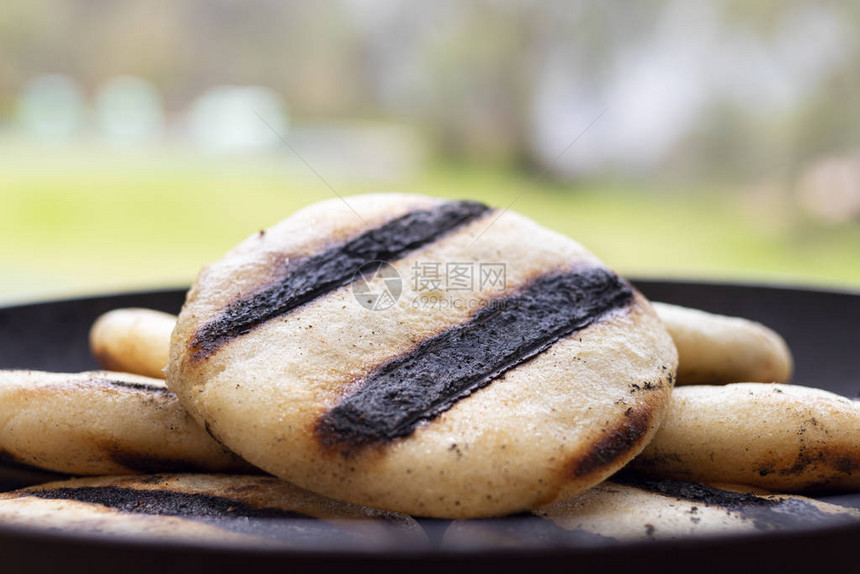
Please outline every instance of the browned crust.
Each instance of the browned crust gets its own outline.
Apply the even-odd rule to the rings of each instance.
[[[589,448],[585,454],[574,459],[571,464],[572,470],[571,474],[578,478],[591,474],[612,465],[639,444],[652,427],[655,409],[651,404],[638,409],[629,408],[625,413],[625,418],[618,424],[604,432],[603,436]]]

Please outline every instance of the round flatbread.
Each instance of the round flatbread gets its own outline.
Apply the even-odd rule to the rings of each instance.
[[[323,498],[272,477],[233,475],[166,474],[129,477],[100,477],[49,483],[36,487],[0,494],[0,526],[28,527],[40,530],[148,540],[165,540],[235,546],[274,546],[330,548],[334,544],[341,546],[393,545],[406,542],[413,546],[426,542],[426,536],[420,526],[408,516],[384,512]]]
[[[633,463],[636,468],[651,475],[690,480],[747,484],[782,492],[837,490],[860,490],[860,403],[823,390],[793,385],[753,383],[739,383],[722,386],[686,386],[675,389],[669,414],[655,438]]]
[[[583,493],[534,511],[531,517],[518,517],[515,529],[504,520],[455,521],[445,534],[442,547],[454,548],[486,546],[603,546],[614,543],[641,540],[671,540],[695,537],[750,533],[802,528],[833,526],[860,521],[860,511],[798,496],[761,494],[742,487],[718,488],[694,483],[671,480],[658,480],[626,475],[602,483]]]
[[[182,407],[174,394],[167,389],[163,381],[122,373],[99,371],[70,374],[33,371],[0,371],[0,457],[6,461],[56,472],[77,475],[123,474],[181,470],[195,470],[221,472],[255,472],[254,468],[214,440]]]
[[[135,374],[156,378],[164,378],[163,371],[167,363],[170,337],[176,321],[176,316],[163,312],[140,308],[124,308],[110,311],[100,316],[91,327],[89,338],[91,351],[104,369]]]
[[[793,361],[789,348],[781,336],[766,326],[743,318],[720,315],[664,303],[654,302],[653,307],[671,335],[678,351],[679,360],[676,384],[710,384],[744,382],[769,382],[786,383],[792,377]]]
[[[575,242],[514,213],[500,213],[477,203],[390,194],[354,197],[317,204],[246,240],[221,260],[204,268],[190,291],[173,335],[166,380],[186,407],[225,444],[266,471],[321,494],[356,503],[423,516],[464,517],[504,514],[552,502],[563,487],[589,488],[625,464],[643,448],[660,422],[671,391],[677,361],[673,343],[644,298]]]

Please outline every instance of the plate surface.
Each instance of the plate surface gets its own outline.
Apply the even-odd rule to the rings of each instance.
[[[289,562],[290,569],[339,570],[355,567],[355,559],[378,570],[472,570],[478,566],[504,571],[541,568],[599,568],[603,571],[627,569],[664,571],[668,561],[703,571],[756,567],[756,572],[793,570],[810,557],[808,550],[814,548],[817,569],[829,561],[831,566],[849,565],[860,530],[860,524],[743,536],[605,546],[592,541],[548,534],[534,519],[512,517],[501,519],[505,532],[524,544],[519,548],[478,547],[453,551],[436,548],[449,521],[421,521],[431,538],[431,548],[390,547],[363,551],[354,547],[296,550],[229,550],[210,545],[148,543],[62,533],[0,529],[0,554],[11,572],[26,566],[27,571],[119,570],[127,572],[158,570],[181,571],[225,571],[238,569],[284,567]],[[794,383],[827,389],[852,398],[860,397],[860,294],[750,285],[671,281],[633,280],[648,298],[758,320],[775,329],[787,339],[796,360]],[[88,329],[98,315],[112,308],[138,306],[178,313],[184,299],[184,290],[169,290],[47,302],[0,309],[0,369],[25,368],[55,371],[80,371],[98,367],[88,351]],[[23,471],[0,476],[0,489],[14,488],[17,481],[31,478]],[[860,508],[860,493],[826,497],[827,501]]]

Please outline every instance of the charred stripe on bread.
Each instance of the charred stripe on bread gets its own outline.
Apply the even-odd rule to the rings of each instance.
[[[99,384],[112,387],[149,393],[172,395],[173,393],[163,385],[155,384],[140,383],[124,381],[98,378],[94,378],[81,384]]]
[[[490,300],[468,322],[449,329],[424,341],[411,351],[386,363],[367,376],[357,389],[321,417],[317,425],[318,439],[326,446],[353,447],[388,441],[410,435],[421,422],[431,420],[464,398],[545,351],[559,340],[587,327],[609,312],[627,305],[634,299],[633,290],[623,279],[602,267],[544,274],[513,294]]]
[[[211,355],[224,343],[249,332],[267,321],[287,313],[336,289],[352,283],[359,267],[369,273],[373,264],[395,261],[412,252],[441,238],[450,232],[482,217],[492,210],[487,206],[473,201],[445,202],[435,208],[413,211],[365,232],[346,242],[329,248],[321,253],[303,258],[289,264],[285,273],[279,281],[231,304],[217,318],[203,326],[195,335],[189,346],[194,358],[201,359]]]
[[[657,479],[646,477],[629,472],[622,472],[612,478],[614,482],[669,497],[699,503],[706,506],[723,508],[753,522],[758,529],[763,529],[803,525],[825,524],[843,521],[855,522],[856,518],[850,514],[832,514],[824,512],[810,501],[797,497],[787,497],[781,498],[756,495],[752,493],[734,492],[715,488],[702,484],[671,479]]]
[[[229,532],[273,539],[281,541],[307,539],[322,536],[328,539],[346,534],[333,524],[299,512],[272,507],[256,508],[240,500],[207,494],[167,489],[137,489],[107,485],[105,486],[67,487],[27,491],[25,495],[48,500],[66,500],[103,506],[124,513],[174,517],[202,522]]]
[[[52,500],[67,500],[104,506],[121,512],[190,518],[205,517],[286,518],[306,518],[307,516],[297,512],[271,508],[256,509],[240,501],[202,493],[194,493],[165,489],[158,490],[128,488],[108,485],[106,486],[93,486],[35,489],[25,492],[29,496]]]

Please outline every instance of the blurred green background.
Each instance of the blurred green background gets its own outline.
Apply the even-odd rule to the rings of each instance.
[[[631,275],[727,279],[860,289],[860,4],[822,1],[646,0],[642,2],[362,1],[282,2],[278,1],[6,0],[0,6],[0,302],[189,284],[199,269],[245,237],[280,220],[301,206],[339,194],[392,191],[478,199],[515,209],[582,242],[617,270]]]

